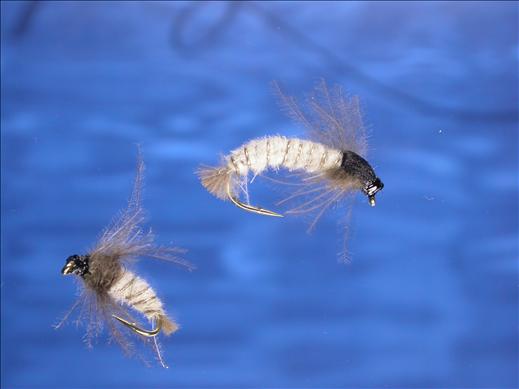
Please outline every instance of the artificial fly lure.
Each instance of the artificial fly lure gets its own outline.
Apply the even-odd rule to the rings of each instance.
[[[80,297],[57,326],[61,326],[76,307],[81,306],[81,311],[78,323],[86,317],[87,334],[85,339],[90,347],[92,339],[97,336],[106,323],[109,328],[113,339],[128,353],[132,353],[133,345],[117,322],[139,335],[139,338],[153,347],[162,366],[166,368],[156,337],[161,331],[168,336],[178,329],[178,324],[168,316],[159,297],[147,282],[130,270],[131,264],[141,257],[155,258],[173,262],[191,269],[195,268],[189,263],[177,256],[184,251],[174,247],[158,246],[154,244],[154,238],[151,231],[145,231],[140,227],[144,220],[144,215],[141,205],[141,195],[144,166],[139,150],[136,176],[132,193],[127,207],[102,234],[94,248],[84,255],[73,255],[68,257],[61,271],[63,275],[76,275],[81,280]],[[133,317],[133,312],[143,316],[155,327],[150,330],[143,329]]]
[[[301,180],[298,190],[279,203],[298,198],[305,198],[305,202],[286,212],[294,214],[318,211],[313,225],[326,209],[356,190],[362,191],[367,196],[371,206],[375,206],[375,196],[384,186],[366,159],[366,136],[357,97],[347,97],[339,86],[330,91],[322,80],[314,92],[306,101],[307,108],[306,112],[300,109],[294,98],[283,94],[277,84],[274,85],[282,107],[293,120],[303,124],[309,135],[309,139],[289,138],[282,136],[269,136],[251,140],[223,157],[221,165],[216,167],[203,167],[199,169],[198,174],[204,187],[211,193],[220,199],[229,200],[242,209],[263,215],[282,217],[279,213],[245,203],[239,199],[239,189],[243,190],[248,198],[247,185],[249,173],[256,177],[270,169],[276,171],[282,168],[299,174]]]

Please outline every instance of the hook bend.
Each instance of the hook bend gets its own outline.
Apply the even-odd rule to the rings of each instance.
[[[231,202],[240,208],[250,212],[259,214],[261,215],[277,217],[283,217],[283,215],[260,207],[250,206],[252,205],[245,204],[242,202],[237,198],[232,195],[231,190],[230,181],[227,185],[227,195]]]
[[[133,331],[140,335],[147,337],[154,337],[158,335],[162,327],[162,322],[160,318],[158,319],[157,320],[156,324],[156,328],[155,328],[151,330],[146,330],[141,328],[136,325],[136,323],[132,323],[118,316],[114,315],[111,316],[113,317],[124,325],[128,327]]]

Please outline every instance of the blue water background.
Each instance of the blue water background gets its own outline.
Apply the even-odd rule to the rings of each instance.
[[[516,2],[311,3],[1,2],[1,171],[2,175],[1,320],[2,388],[228,388],[232,387],[325,388],[510,388],[518,386],[518,7]],[[343,212],[330,212],[311,235],[306,234],[307,221],[296,218],[268,218],[246,213],[207,194],[193,173],[201,163],[214,164],[219,156],[250,139],[268,134],[304,135],[303,130],[281,113],[268,83],[277,79],[294,96],[308,92],[321,77],[360,95],[370,133],[370,160],[386,185],[373,209],[360,195],[354,207],[349,242],[351,264],[338,264]],[[162,341],[170,368],[146,367],[101,339],[92,351],[82,343],[83,329],[70,325],[56,331],[52,327],[75,300],[76,284],[59,273],[67,256],[87,250],[103,228],[124,205],[131,189],[136,159],[136,143],[141,144],[147,168],[144,204],[159,243],[183,246],[198,270],[191,273],[163,262],[141,261],[137,270],[152,284],[183,328]],[[252,192],[254,202],[274,207],[276,193],[259,183]]]

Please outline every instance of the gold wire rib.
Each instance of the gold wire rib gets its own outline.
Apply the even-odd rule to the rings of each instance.
[[[128,327],[133,331],[140,335],[147,337],[154,337],[158,335],[162,327],[162,323],[161,319],[158,319],[156,324],[156,328],[151,330],[146,330],[141,328],[136,325],[136,323],[132,323],[118,316],[114,315],[111,316],[113,317],[124,325]]]
[[[282,217],[284,216],[280,214],[260,207],[257,207],[249,205],[243,203],[237,198],[232,195],[231,190],[230,181],[227,185],[227,193],[228,197],[231,201],[234,204],[240,208],[250,212],[259,214],[261,215],[278,217]]]

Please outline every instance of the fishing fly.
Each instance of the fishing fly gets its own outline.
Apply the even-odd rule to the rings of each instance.
[[[61,271],[62,275],[76,275],[80,281],[80,297],[57,326],[61,326],[78,305],[82,309],[77,323],[86,318],[87,332],[85,338],[88,345],[92,346],[92,341],[100,332],[104,325],[108,325],[112,337],[123,349],[128,354],[133,354],[134,350],[133,344],[128,338],[128,334],[120,330],[126,328],[138,335],[140,339],[152,346],[161,365],[166,368],[156,336],[161,332],[169,336],[179,328],[177,323],[168,316],[161,301],[152,287],[132,270],[132,264],[140,257],[154,258],[173,262],[191,270],[195,267],[178,256],[184,251],[175,247],[156,245],[151,231],[144,231],[141,225],[144,220],[144,213],[141,206],[141,196],[144,167],[142,157],[139,150],[136,176],[132,192],[127,207],[102,234],[95,246],[86,254],[69,256]],[[141,315],[151,323],[152,329],[144,329],[134,317],[135,312]]]
[[[367,143],[358,97],[348,97],[339,86],[330,90],[322,80],[306,100],[306,110],[301,109],[294,98],[283,93],[276,83],[274,86],[282,107],[292,119],[306,127],[309,139],[291,138],[277,135],[254,139],[235,149],[222,158],[220,166],[212,167],[204,166],[197,171],[204,187],[217,198],[230,201],[237,206],[247,211],[269,216],[282,217],[282,214],[258,206],[254,206],[240,200],[239,194],[242,190],[248,200],[248,180],[250,173],[254,178],[267,172],[282,169],[295,173],[300,180],[296,190],[279,204],[296,199],[305,199],[295,207],[288,210],[287,214],[299,214],[317,211],[312,227],[325,210],[345,197],[356,191],[361,191],[366,195],[371,206],[375,206],[375,196],[384,186],[372,167],[366,159]]]

